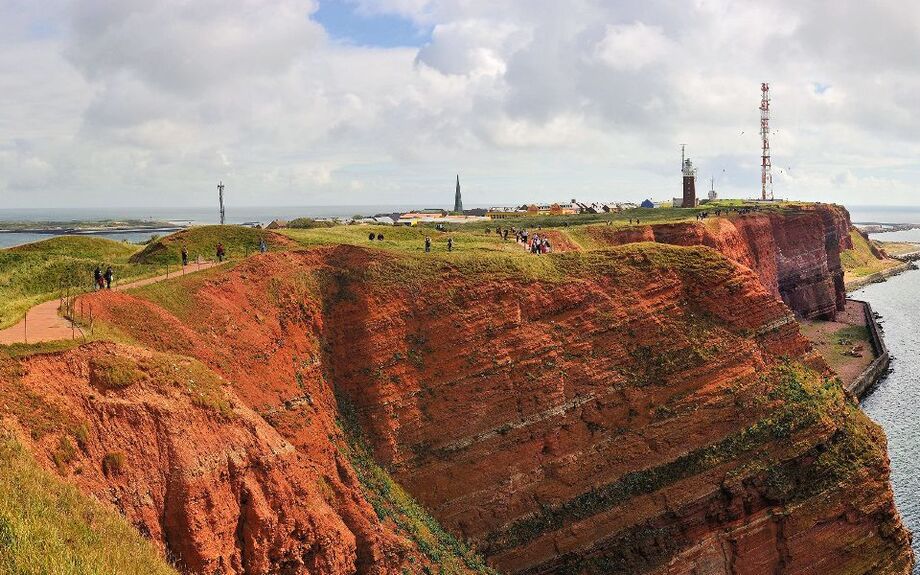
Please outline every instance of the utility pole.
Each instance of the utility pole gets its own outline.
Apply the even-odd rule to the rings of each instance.
[[[769,105],[770,101],[769,94],[769,83],[762,83],[762,98],[760,107],[761,113],[762,160],[762,200],[773,200],[773,186],[772,171],[769,138],[769,129],[770,112]]]
[[[224,195],[223,197],[224,187],[225,187],[221,180],[217,187],[219,194],[220,223],[222,226],[225,222],[225,218]]]

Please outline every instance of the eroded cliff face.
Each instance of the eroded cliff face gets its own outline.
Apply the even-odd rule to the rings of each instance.
[[[722,253],[734,248],[751,262],[742,266],[708,248],[641,243],[604,250],[528,258],[424,260],[347,246],[253,256],[232,268],[146,288],[140,296],[106,292],[88,295],[100,326],[133,345],[93,344],[48,355],[4,359],[0,370],[3,416],[15,418],[34,435],[33,449],[44,463],[85,491],[111,503],[192,573],[374,573],[483,571],[473,556],[432,551],[434,526],[410,506],[397,513],[382,497],[405,499],[384,474],[343,445],[343,421],[359,423],[371,454],[452,533],[473,543],[502,573],[740,573],[907,573],[914,560],[890,492],[883,432],[863,415],[808,347],[791,312],[764,284],[771,273],[769,246],[751,247],[743,234],[761,239],[760,218],[748,228],[729,221],[738,239],[719,232]],[[72,438],[80,445],[64,450],[61,438]]]
[[[730,259],[755,271],[768,291],[775,293],[801,317],[831,319],[837,311],[843,309],[845,293],[840,255],[841,250],[852,248],[849,232],[850,225],[849,214],[843,207],[829,204],[806,205],[783,213],[759,212],[708,218],[702,222],[666,224],[620,228],[601,226],[590,228],[590,233],[595,240],[605,245],[619,245],[642,241],[650,241],[678,245],[702,245],[714,248]]]
[[[892,502],[883,433],[862,415],[836,381],[822,377],[820,360],[810,355],[792,314],[761,282],[763,277],[706,249],[640,244],[607,250],[486,264],[426,262],[349,247],[255,257],[208,281],[186,279],[187,298],[149,292],[152,303],[121,294],[97,294],[102,320],[152,349],[197,358],[227,379],[241,402],[258,413],[326,479],[341,465],[329,432],[342,409],[357,416],[376,458],[452,532],[474,543],[500,571],[512,573],[812,573],[818,564],[824,573],[909,573],[912,562],[909,540]],[[356,570],[366,573],[388,563],[370,534],[388,531],[388,521],[341,522],[355,540]],[[359,507],[364,495],[340,481]]]

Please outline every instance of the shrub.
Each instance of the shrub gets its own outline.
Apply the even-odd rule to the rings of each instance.
[[[318,221],[311,218],[296,218],[288,223],[288,228],[299,229],[308,229],[328,227],[333,227],[337,224],[333,221]]]
[[[113,477],[121,474],[124,467],[125,457],[123,453],[117,452],[109,452],[102,458],[102,468],[103,474],[107,477]]]
[[[53,461],[59,472],[64,473],[68,464],[76,457],[76,449],[68,437],[62,436],[59,440],[57,448],[52,455]]]
[[[87,427],[85,423],[80,423],[74,430],[73,434],[78,446],[81,450],[86,451],[88,443],[89,436],[89,432]]]
[[[145,376],[137,367],[134,361],[128,358],[111,356],[104,356],[91,359],[89,363],[90,371],[90,384],[104,392],[111,390],[123,389],[140,381]]]

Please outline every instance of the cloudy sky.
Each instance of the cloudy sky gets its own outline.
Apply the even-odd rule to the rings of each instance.
[[[824,0],[768,2],[564,0],[0,0],[0,207],[81,206],[198,206],[212,203],[217,179],[224,179],[235,203],[249,205],[450,204],[455,174],[460,172],[466,205],[562,200],[638,200],[679,195],[680,144],[686,143],[705,190],[711,175],[721,196],[752,197],[760,192],[759,83],[770,81],[773,112],[772,143],[776,196],[857,204],[916,204],[920,173],[920,6],[896,1]]]

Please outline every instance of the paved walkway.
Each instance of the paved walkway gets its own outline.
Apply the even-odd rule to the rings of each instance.
[[[60,300],[56,299],[39,304],[29,309],[24,319],[15,325],[0,331],[0,345],[8,345],[18,343],[34,343],[67,339],[82,335],[82,331],[78,328],[74,329],[70,321],[59,315]],[[121,291],[162,281],[168,278],[166,274],[117,285],[111,289],[115,291]],[[186,266],[185,274],[206,270],[219,264],[215,262],[204,262],[202,263],[192,263]],[[170,273],[168,277],[174,278],[183,275],[182,271]]]

